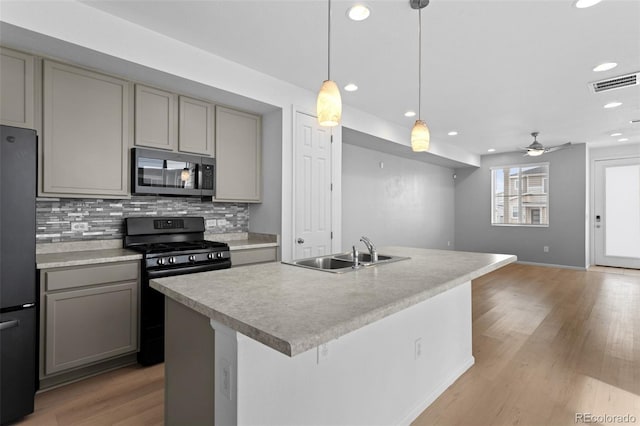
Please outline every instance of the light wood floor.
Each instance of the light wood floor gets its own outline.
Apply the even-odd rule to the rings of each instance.
[[[473,348],[476,364],[415,420],[414,426],[441,425],[575,425],[575,413],[590,413],[594,415],[633,415],[640,426],[640,275],[593,271],[588,272],[526,265],[511,265],[473,282]],[[23,421],[23,425],[152,425],[163,424],[163,365],[148,368],[129,367],[39,394],[36,398],[36,412]]]

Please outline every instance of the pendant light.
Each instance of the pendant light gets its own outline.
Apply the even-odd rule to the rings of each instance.
[[[330,79],[330,73],[331,39],[331,0],[328,0],[328,59],[327,63],[328,67],[328,78],[323,83],[317,97],[317,113],[318,121],[321,126],[332,127],[339,125],[341,118],[342,108],[340,91],[336,83]]]
[[[413,9],[418,9],[419,15],[419,29],[418,33],[419,37],[418,50],[419,61],[418,74],[418,81],[419,85],[418,92],[419,97],[418,118],[415,123],[411,133],[411,144],[413,152],[424,152],[429,150],[430,138],[430,133],[425,121],[421,119],[421,86],[422,74],[421,70],[422,66],[421,51],[422,40],[421,31],[422,30],[421,15],[422,8],[426,7],[429,3],[429,0],[410,0],[410,4]]]

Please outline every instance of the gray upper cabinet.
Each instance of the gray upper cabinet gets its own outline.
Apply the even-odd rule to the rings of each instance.
[[[210,156],[214,156],[214,109],[212,105],[206,102],[190,98],[183,96],[179,96],[179,142],[178,147],[179,151],[200,154]]]
[[[261,171],[261,120],[260,116],[250,114],[223,107],[216,106],[216,201],[247,202],[261,202]]]
[[[4,125],[35,129],[35,86],[34,69],[35,57],[4,48],[0,48],[0,123]]]
[[[171,150],[175,150],[177,145],[177,130],[176,123],[177,119],[176,112],[177,108],[176,95],[172,93],[142,85],[136,84],[135,91],[135,145],[153,148]]]
[[[44,61],[43,88],[43,117],[44,127],[39,171],[41,178],[41,194],[51,196],[121,198],[128,196],[128,151],[130,138],[129,85],[127,81],[98,73],[50,61]]]

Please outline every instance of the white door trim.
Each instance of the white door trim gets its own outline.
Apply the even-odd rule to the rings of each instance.
[[[603,189],[599,186],[605,184],[605,181],[599,182],[598,166],[609,162],[618,161],[622,162],[629,161],[633,164],[640,161],[640,157],[636,155],[623,155],[619,156],[605,156],[591,159],[590,175],[591,177],[590,228],[589,236],[590,244],[590,264],[594,265],[598,264],[597,259],[600,250],[601,262],[606,261],[608,265],[612,266],[631,267],[638,267],[639,263],[633,258],[619,258],[611,257],[607,258],[606,253],[603,252],[604,248],[600,246],[606,242],[602,238],[602,234],[598,239],[597,220],[597,215],[602,215],[605,205],[605,201],[601,199]],[[601,222],[601,227],[605,224]],[[602,169],[603,174],[605,169]]]
[[[283,160],[283,182],[287,181],[291,183],[287,188],[283,187],[283,210],[288,212],[288,217],[283,216],[282,260],[292,260],[295,252],[295,227],[296,219],[294,187],[295,170],[296,146],[297,112],[314,117],[315,113],[297,105],[292,105],[291,139],[293,143],[290,154],[283,154],[288,160],[289,168]],[[342,166],[342,126],[332,129],[333,140],[331,156],[331,174],[333,185],[333,190],[331,196],[331,217],[333,236],[331,250],[334,253],[341,251],[342,241],[342,193],[341,188]],[[288,195],[288,201],[284,209],[285,199],[284,194],[285,190]]]

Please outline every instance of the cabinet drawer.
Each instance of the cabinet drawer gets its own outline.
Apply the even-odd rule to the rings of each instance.
[[[60,268],[53,270],[43,271],[44,275],[45,291],[51,291],[98,284],[114,282],[138,280],[139,271],[139,262],[127,262],[125,263],[112,263],[100,265],[92,265],[84,267],[75,267],[66,269]]]
[[[48,375],[127,353],[137,351],[137,320],[138,290],[137,281],[131,282],[54,293],[45,295],[46,318],[45,339],[45,375]]]
[[[272,262],[277,260],[277,247],[268,247],[264,248],[241,250],[235,250],[231,252],[231,256],[232,266],[237,266],[256,263]]]

